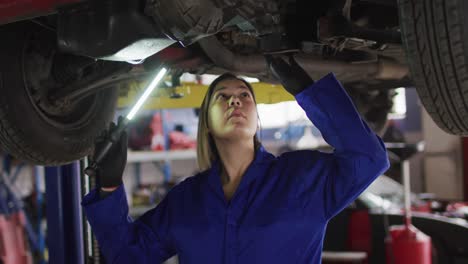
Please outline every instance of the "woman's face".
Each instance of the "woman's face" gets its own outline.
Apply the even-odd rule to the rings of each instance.
[[[215,139],[253,139],[254,136],[257,130],[258,118],[256,106],[253,96],[248,87],[240,80],[232,79],[219,82],[214,89],[208,109],[208,122],[209,130]]]

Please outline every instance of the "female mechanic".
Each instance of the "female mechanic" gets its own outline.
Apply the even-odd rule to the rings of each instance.
[[[324,153],[313,150],[292,151],[276,157],[266,151],[257,138],[258,118],[255,97],[249,83],[231,74],[225,74],[219,77],[210,85],[201,107],[199,118],[197,156],[201,172],[176,185],[158,205],[135,221],[128,217],[128,207],[122,181],[122,176],[126,161],[127,139],[125,134],[99,167],[100,186],[85,196],[82,203],[87,217],[108,263],[161,263],[177,253],[180,263],[269,263],[320,263],[323,239],[328,221],[351,202],[377,177],[389,168],[389,164],[385,148],[381,140],[366,124],[357,112],[346,92],[331,73],[315,83],[292,57],[288,63],[281,58],[267,57],[267,63],[274,76],[280,80],[286,90],[293,95],[313,123],[321,132],[324,138],[334,149],[334,153]]]

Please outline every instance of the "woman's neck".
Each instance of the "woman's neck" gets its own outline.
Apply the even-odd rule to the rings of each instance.
[[[249,142],[227,141],[229,142],[216,142],[218,152],[222,165],[221,179],[223,185],[230,185],[232,184],[237,187],[244,174],[246,170],[253,160],[255,155],[255,152],[253,140],[249,140]]]

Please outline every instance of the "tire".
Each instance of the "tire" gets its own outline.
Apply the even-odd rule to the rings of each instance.
[[[400,21],[402,32],[402,36],[405,47],[409,65],[414,82],[420,98],[427,111],[438,126],[448,133],[459,135],[468,135],[468,15],[468,1],[462,0],[399,0]]]
[[[43,107],[35,100],[33,87],[54,84],[55,90],[60,88],[57,74],[53,75],[51,63],[38,64],[39,66],[33,67],[40,56],[30,56],[35,50],[34,45],[43,53],[48,55],[52,58],[57,58],[61,54],[56,51],[55,46],[56,38],[55,33],[30,22],[20,22],[0,27],[0,35],[3,39],[0,43],[0,90],[2,94],[0,98],[0,143],[6,152],[19,159],[42,165],[58,165],[68,163],[86,156],[92,151],[94,139],[110,121],[113,117],[118,94],[115,88],[105,89],[78,102],[71,104],[59,111],[52,113]],[[41,76],[47,79],[32,78],[33,76]],[[37,73],[32,73],[33,68]]]

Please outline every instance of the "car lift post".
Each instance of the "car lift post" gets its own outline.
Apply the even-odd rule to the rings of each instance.
[[[84,249],[82,211],[80,204],[81,198],[80,166],[78,161],[67,165],[56,167],[46,167],[45,172],[46,196],[46,201],[47,207],[46,211],[47,219],[47,242],[49,253],[49,263],[84,264]]]

